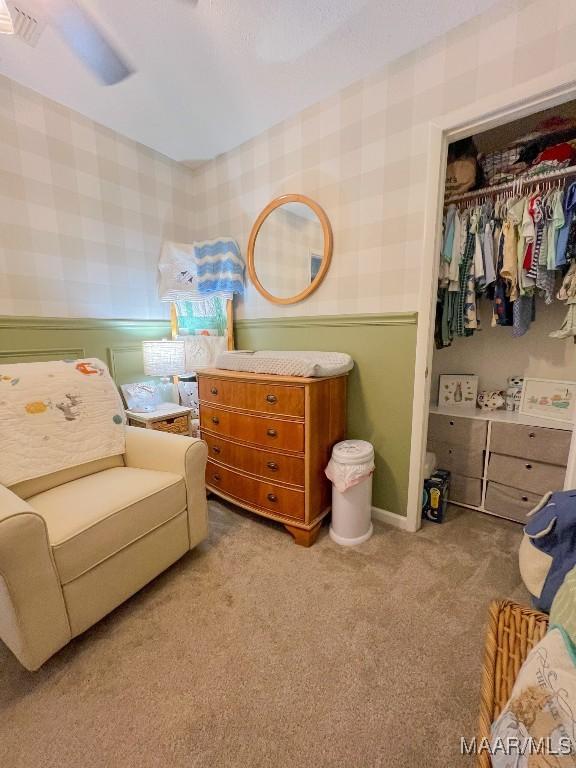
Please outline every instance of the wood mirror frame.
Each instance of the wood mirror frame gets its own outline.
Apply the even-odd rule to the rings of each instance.
[[[321,284],[330,265],[332,256],[333,244],[333,236],[329,220],[324,210],[313,200],[301,194],[285,194],[275,199],[264,208],[257,218],[252,228],[248,245],[248,258],[247,263],[250,279],[258,291],[269,301],[276,304],[293,304],[301,301],[311,295]],[[273,210],[285,204],[294,202],[302,203],[310,207],[317,216],[322,227],[324,242],[322,263],[318,272],[313,281],[302,291],[294,296],[285,298],[276,297],[265,289],[258,278],[255,267],[255,247],[258,234],[264,222]]]

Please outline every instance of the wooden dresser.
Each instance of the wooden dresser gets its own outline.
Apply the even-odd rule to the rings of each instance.
[[[318,379],[232,372],[219,369],[206,369],[198,373],[201,435],[208,445],[209,456],[206,473],[206,484],[210,491],[248,510],[283,523],[299,545],[310,546],[316,540],[322,519],[331,509],[331,485],[324,473],[333,445],[345,437],[346,421],[346,376]]]

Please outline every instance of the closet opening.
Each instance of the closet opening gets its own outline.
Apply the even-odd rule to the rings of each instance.
[[[576,464],[576,440],[573,435],[576,412],[576,99],[476,134],[448,145],[442,231],[439,241],[436,316],[430,383],[427,450],[435,455],[435,467],[450,471],[449,502],[477,514],[493,515],[521,523],[545,492],[576,486],[573,468]]]

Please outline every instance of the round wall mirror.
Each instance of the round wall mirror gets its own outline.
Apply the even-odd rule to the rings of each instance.
[[[250,277],[258,291],[270,301],[279,304],[291,304],[301,301],[315,291],[323,280],[329,266],[332,254],[332,233],[329,221],[323,209],[311,199],[299,194],[288,194],[273,200],[259,215],[252,229],[248,247],[248,269]]]

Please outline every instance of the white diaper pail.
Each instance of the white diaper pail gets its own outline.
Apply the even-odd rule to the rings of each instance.
[[[371,518],[372,502],[372,476],[374,468],[374,449],[370,443],[360,440],[347,440],[334,445],[331,460],[326,470],[326,474],[333,483],[332,494],[332,517],[329,536],[338,544],[351,546],[360,544],[369,539],[373,531]]]

